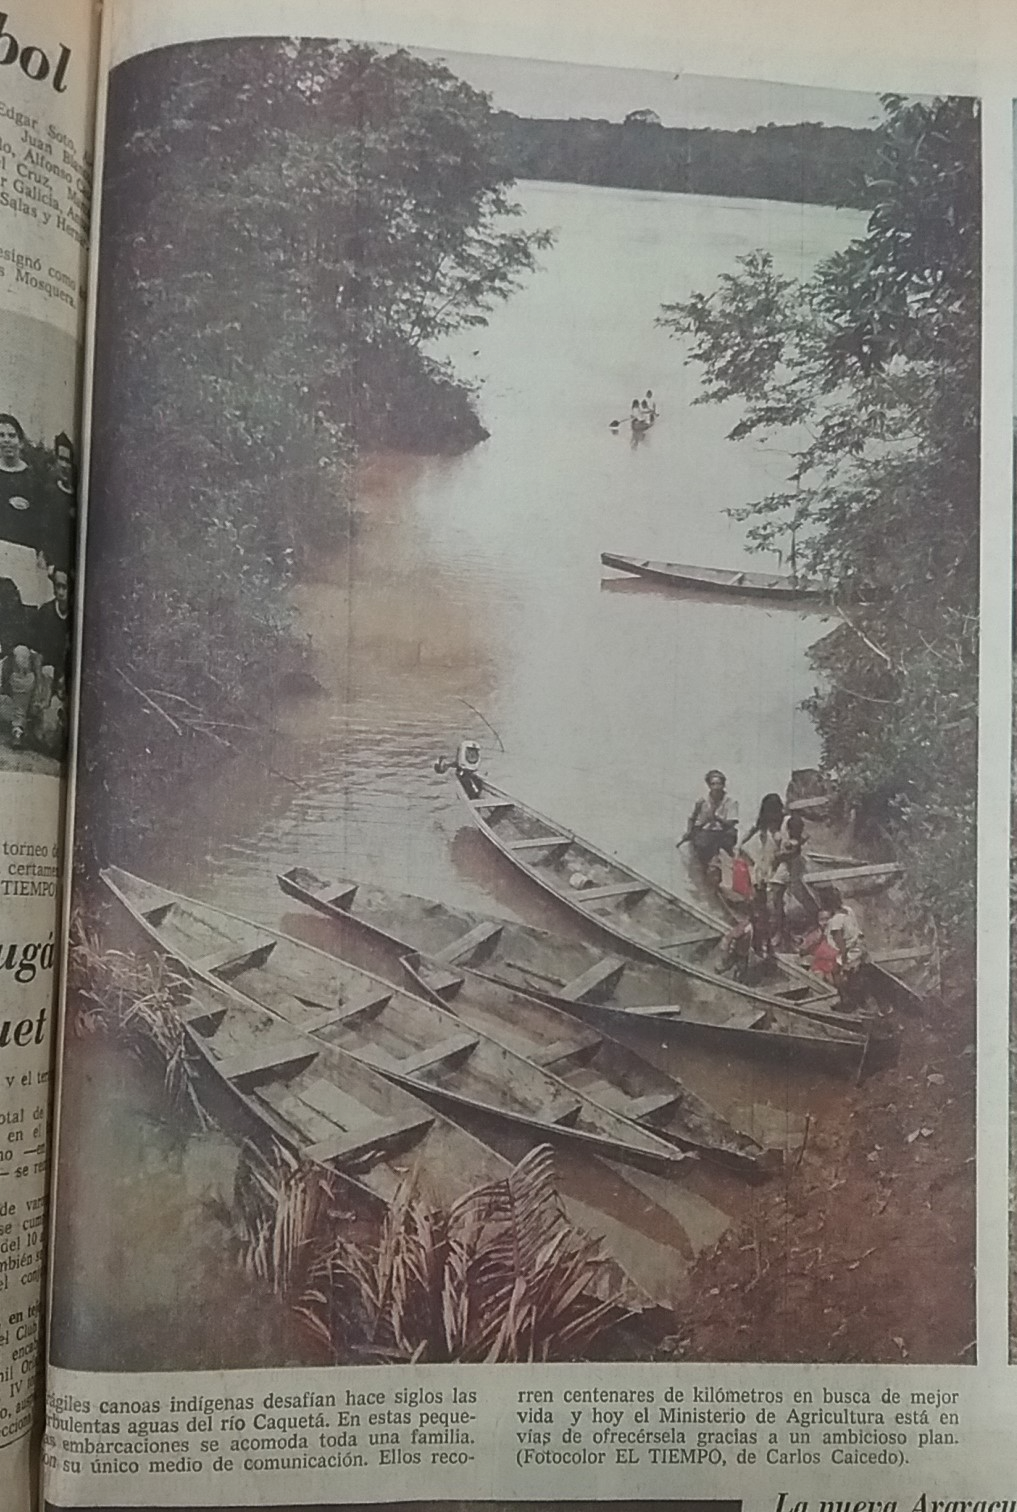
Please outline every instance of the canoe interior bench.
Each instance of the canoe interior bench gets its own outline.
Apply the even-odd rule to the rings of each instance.
[[[323,1077],[303,1081],[299,1090],[300,1101],[344,1130],[354,1130],[374,1121],[374,1110],[364,1104],[354,1091],[349,1091],[337,1082]]]
[[[393,990],[373,990],[358,997],[352,998],[344,1004],[325,1013],[319,1018],[304,1026],[308,1033],[319,1034],[331,1027],[351,1022],[359,1017],[370,1017],[382,1011],[390,1002],[393,995]]]
[[[477,1037],[466,1033],[451,1036],[447,1039],[428,1047],[408,1057],[390,1060],[391,1067],[402,1074],[412,1077],[438,1066],[464,1058],[476,1048],[479,1042]]]
[[[195,971],[201,975],[214,976],[227,981],[245,970],[263,967],[275,950],[276,940],[252,933],[245,939],[235,939],[219,945],[216,949],[192,958],[192,964]]]
[[[423,970],[418,966],[415,970],[415,974],[420,973],[420,979],[429,991],[447,1002],[452,1001],[465,984],[465,978],[462,974],[428,962]]]
[[[681,1095],[677,1093],[655,1093],[634,1099],[621,1110],[626,1117],[636,1122],[643,1122],[653,1115],[672,1108],[681,1101]]]
[[[489,821],[504,813],[509,812],[516,806],[513,802],[503,799],[487,798],[469,799],[471,807],[479,812],[486,812]]]
[[[434,1116],[421,1116],[415,1119],[399,1118],[373,1120],[346,1131],[337,1131],[335,1135],[306,1148],[304,1152],[307,1158],[318,1164],[347,1164],[371,1151],[380,1151],[393,1148],[417,1137],[433,1125]]]
[[[745,1030],[766,1027],[767,1011],[747,1001],[744,1006],[740,1005],[717,1014],[715,1021],[718,1027],[734,1026]],[[648,1019],[657,1018],[679,1022],[689,1017],[683,1004],[673,1003],[628,1005],[625,1009],[625,1014],[636,1019]]]
[[[349,911],[355,899],[359,884],[355,883],[343,885],[323,896],[322,900],[327,907],[345,912]]]
[[[551,1070],[568,1060],[577,1061],[591,1057],[604,1043],[599,1035],[592,1034],[587,1036],[577,1037],[555,1042],[538,1050],[532,1050],[529,1055],[529,1059],[541,1068]]]
[[[214,1032],[227,1013],[227,1004],[221,1001],[203,998],[199,995],[192,995],[186,1002],[176,1006],[175,1011],[181,1023],[194,1027],[196,1031],[207,1036]]]
[[[225,1079],[231,1082],[255,1079],[276,1079],[287,1073],[291,1074],[312,1064],[319,1053],[318,1049],[304,1037],[280,1041],[226,1058],[218,1063],[218,1070]]]
[[[610,955],[597,962],[585,972],[564,984],[558,995],[566,1001],[580,1003],[600,989],[614,986],[624,970],[626,962],[617,956]]]
[[[159,929],[164,925],[169,915],[177,907],[175,899],[151,908],[140,910],[140,917],[154,928]]]
[[[532,850],[565,851],[573,844],[573,837],[565,835],[547,835],[515,840],[508,840],[504,842],[507,849],[513,852],[520,852]]]
[[[474,954],[484,945],[497,941],[504,929],[504,923],[492,921],[482,921],[467,933],[451,943],[435,954],[432,958],[438,965],[449,966],[455,963],[461,963]]]
[[[890,882],[902,875],[902,869],[898,863],[870,863],[830,868],[807,872],[805,878],[809,885],[833,885],[838,886],[844,883],[865,880]]]
[[[824,808],[829,807],[833,800],[831,795],[819,795],[808,797],[797,798],[788,802],[787,809],[792,812],[818,812]]]
[[[581,1104],[577,1101],[562,1107],[556,1111],[548,1111],[542,1115],[542,1120],[548,1124],[560,1127],[573,1127],[577,1122],[581,1109]]]
[[[891,949],[871,953],[870,959],[874,964],[886,966],[911,964],[915,964],[930,959],[933,953],[930,947],[922,946],[909,948]]]
[[[628,882],[578,889],[568,895],[583,905],[593,902],[614,897],[627,897],[637,900],[647,895],[651,890],[650,885]]]

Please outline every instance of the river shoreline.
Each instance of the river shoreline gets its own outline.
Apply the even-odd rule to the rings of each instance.
[[[968,972],[948,974],[942,1000],[903,1024],[898,1061],[849,1092],[840,1121],[817,1131],[784,1179],[758,1195],[752,1215],[702,1258],[688,1281],[682,1327],[670,1345],[671,1357],[687,1361],[749,1361],[975,1364],[975,1003]]]

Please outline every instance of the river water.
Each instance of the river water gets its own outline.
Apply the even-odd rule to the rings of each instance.
[[[813,686],[806,649],[828,627],[819,615],[684,595],[616,579],[600,567],[601,550],[732,568],[780,565],[747,551],[744,526],[725,513],[783,483],[788,456],[725,439],[738,409],[695,405],[700,372],[684,365],[684,345],[653,325],[661,304],[709,287],[740,255],[765,246],[782,274],[804,275],[862,227],[858,213],[817,207],[526,182],[517,189],[524,225],[555,228],[558,239],[533,277],[480,328],[464,333],[445,349],[459,372],[477,382],[489,440],[457,459],[372,456],[361,466],[353,544],[301,586],[296,603],[323,692],[285,709],[277,736],[254,757],[232,760],[186,799],[186,810],[148,860],[152,878],[329,946],[328,923],[300,914],[277,893],[275,873],[296,864],[548,924],[546,905],[487,851],[433,761],[466,734],[480,740],[492,779],[677,891],[694,885],[675,845],[708,766],[722,766],[747,820],[765,791],[783,791],[791,769],[817,763],[816,733],[798,706]],[[843,1093],[827,1080],[692,1049],[642,1045],[760,1138],[795,1141],[808,1117],[837,1117]],[[702,1170],[684,1184],[677,1220],[685,1239],[639,1237],[636,1268],[652,1279],[678,1272],[754,1199],[728,1175]],[[654,390],[661,418],[639,446],[610,427],[648,387]],[[158,1159],[143,1162],[149,1199],[157,1205],[187,1158],[175,1147],[160,1187]],[[119,1147],[115,1110],[91,1131],[100,1156]],[[225,1157],[218,1185],[227,1190],[232,1175]],[[135,1087],[123,1115],[137,1120]]]

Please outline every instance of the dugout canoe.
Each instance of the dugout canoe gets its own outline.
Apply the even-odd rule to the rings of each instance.
[[[505,1179],[513,1168],[508,1160],[430,1106],[337,1047],[297,1034],[282,1019],[229,990],[191,979],[185,1000],[174,1006],[189,1043],[212,1082],[223,1090],[243,1129],[261,1146],[276,1142],[300,1158],[334,1171],[377,1215],[387,1211],[410,1173],[418,1193],[431,1205],[446,1210],[470,1192]],[[642,1289],[608,1251],[597,1260],[590,1294],[600,1301],[613,1301],[634,1314],[647,1313],[664,1305]],[[562,1214],[583,1233],[603,1227],[593,1209],[562,1194]]]
[[[689,900],[675,895],[487,781],[470,774],[470,786],[480,785],[480,793],[471,793],[457,774],[456,784],[461,800],[481,833],[521,872],[595,930],[616,939],[628,952],[691,972],[700,972],[716,980],[728,926]],[[839,999],[831,987],[787,957],[772,958],[765,989],[737,984],[737,990],[751,1000],[772,1003],[791,1012],[841,1023],[845,1028],[856,1028],[858,1018],[839,1012]]]
[[[741,598],[768,599],[786,602],[818,601],[824,597],[824,590],[819,584],[807,579],[754,571],[735,571],[646,559],[606,552],[601,554],[601,562],[605,566],[674,587],[688,590],[729,595]]]
[[[415,990],[452,1012],[458,1019],[547,1070],[597,1104],[643,1125],[672,1143],[751,1174],[779,1165],[779,1151],[770,1151],[737,1129],[681,1082],[653,1065],[636,1051],[560,1009],[520,989],[499,982],[459,962],[452,968],[442,960],[391,936],[400,952],[400,961]],[[302,899],[322,882],[311,874],[295,875],[291,872],[277,877],[283,892],[300,898],[302,880],[307,882]]]
[[[690,1156],[626,1116],[601,1107],[544,1068],[515,1053],[438,1006],[335,957],[274,930],[148,882],[114,866],[102,872],[103,880],[155,943],[189,975],[229,989],[283,1019],[298,1032],[339,1048],[424,1100],[507,1121],[551,1141],[565,1141],[608,1159],[653,1172],[674,1173]]]
[[[598,1026],[638,1025],[654,1033],[702,1034],[731,1049],[808,1054],[854,1071],[866,1047],[866,1032],[857,1024],[847,1027],[787,1012],[782,1006],[747,995],[735,984],[672,964],[639,961],[514,921],[453,907],[431,899],[389,891],[369,883],[327,881],[300,866],[278,876],[283,892],[330,918],[404,952],[407,945],[438,966],[459,973],[463,968]]]
[[[185,998],[174,1010],[200,1060],[247,1115],[247,1123],[305,1160],[336,1171],[375,1206],[390,1204],[409,1164],[420,1168],[430,1200],[446,1207],[470,1190],[502,1177],[506,1165],[495,1152],[399,1086],[344,1051],[296,1031],[280,1017],[235,994],[192,979]]]
[[[562,1010],[463,967],[448,968],[413,951],[402,957],[402,963],[416,990],[450,1009],[461,1021],[484,1030],[501,1043],[544,1068],[598,1105],[635,1121],[678,1147],[752,1175],[781,1167],[780,1151],[764,1149],[756,1140],[738,1130],[676,1078],[657,1068],[634,1050]]]

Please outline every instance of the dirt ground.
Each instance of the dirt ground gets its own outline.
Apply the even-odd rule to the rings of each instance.
[[[845,1097],[843,1125],[815,1133],[783,1178],[760,1189],[751,1216],[700,1259],[689,1279],[682,1329],[666,1346],[674,1358],[705,1361],[764,1361],[975,1363],[975,994],[973,969],[956,961],[947,965],[941,997],[927,999],[921,1008],[897,1011],[899,1050],[896,1060],[871,1074]]]

